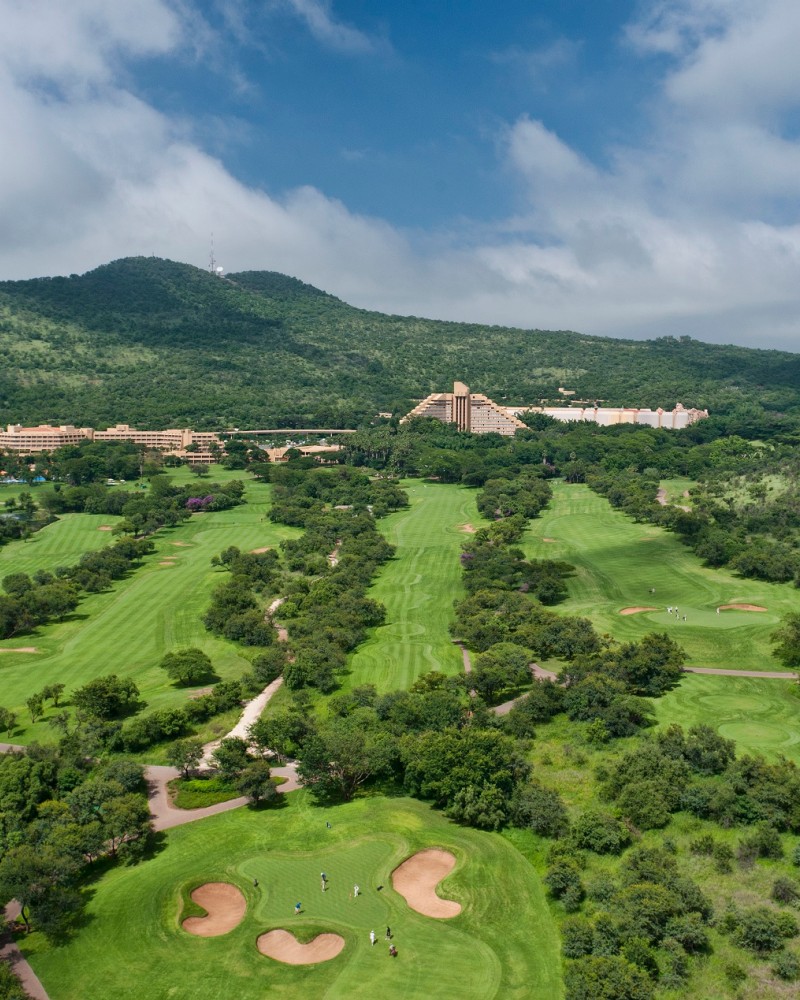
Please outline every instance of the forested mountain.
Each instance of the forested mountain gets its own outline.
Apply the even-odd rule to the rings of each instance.
[[[707,344],[686,338],[636,341],[591,337],[572,332],[528,330],[392,316],[355,308],[307,284],[274,272],[245,272],[221,278],[195,267],[156,258],[125,258],[82,275],[0,283],[0,422],[66,421],[97,426],[122,421],[149,427],[184,425],[200,428],[302,425],[353,426],[386,409],[400,414],[431,391],[446,391],[455,378],[503,403],[531,403],[556,396],[558,385],[574,389],[579,397],[604,400],[610,405],[673,406],[676,400],[724,414],[740,413],[752,424],[780,421],[783,414],[800,414],[800,354]]]

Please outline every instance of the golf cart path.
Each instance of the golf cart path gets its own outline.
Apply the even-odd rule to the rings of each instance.
[[[10,934],[2,932],[0,936],[0,961],[7,963],[11,971],[19,980],[28,997],[32,1000],[50,1000],[49,996],[41,982],[15,942],[11,938]],[[16,900],[12,900],[5,908],[4,915],[6,921],[13,922],[20,914],[20,905]]]

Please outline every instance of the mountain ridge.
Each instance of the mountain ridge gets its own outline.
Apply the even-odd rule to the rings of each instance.
[[[692,339],[624,340],[565,331],[514,328],[389,315],[354,307],[312,285],[274,271],[239,271],[222,277],[188,264],[144,256],[115,260],[81,275],[0,282],[0,348],[8,362],[0,372],[0,421],[38,422],[52,420],[98,425],[123,421],[144,426],[191,425],[198,427],[301,425],[353,426],[386,409],[401,414],[416,400],[459,379],[503,403],[534,403],[565,386],[582,398],[605,400],[609,405],[672,407],[676,401],[722,413],[749,405],[769,414],[800,411],[800,354],[704,343]]]

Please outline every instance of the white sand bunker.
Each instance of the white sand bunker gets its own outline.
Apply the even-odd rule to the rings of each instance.
[[[426,916],[443,919],[454,917],[461,913],[462,907],[457,902],[440,898],[435,892],[436,886],[455,868],[456,858],[449,852],[435,847],[417,853],[401,864],[392,874],[392,881],[394,889],[405,898],[409,906],[416,911]]]
[[[549,537],[542,537],[541,541],[545,543],[553,543],[557,541],[557,539]]]
[[[97,528],[98,531],[111,531],[113,530],[113,526],[107,525],[102,525]]]
[[[766,612],[768,609],[762,606],[747,604],[735,603],[733,604],[727,604],[719,607],[719,611],[730,610],[735,610],[753,612]]]
[[[31,647],[26,647],[6,648],[0,649],[0,653],[37,653],[38,649],[35,647],[29,646]]]
[[[202,937],[210,937],[223,935],[234,929],[243,920],[246,910],[246,901],[243,894],[236,886],[221,882],[213,882],[202,885],[191,892],[191,899],[206,911],[206,916],[186,918],[182,924],[183,929],[189,933]]]
[[[624,616],[644,612],[655,611],[659,609],[649,606],[632,606],[624,608],[619,611],[619,614]]]
[[[292,965],[310,965],[333,959],[343,950],[346,941],[339,934],[325,933],[318,935],[308,943],[300,943],[291,932],[281,929],[275,929],[259,936],[256,943],[260,953],[275,960]]]
[[[475,527],[471,523],[467,523],[460,526],[459,530],[465,533],[471,534],[476,533]]]
[[[273,547],[271,546],[265,546],[250,550],[250,554],[262,554],[266,552],[271,551]]]

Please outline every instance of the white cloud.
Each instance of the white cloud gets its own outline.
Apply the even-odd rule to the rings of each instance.
[[[306,24],[313,37],[322,44],[341,53],[355,54],[373,52],[379,47],[378,43],[364,32],[336,20],[332,14],[330,0],[285,0],[288,5]]]
[[[635,336],[671,333],[800,349],[800,221],[794,208],[800,195],[800,147],[782,121],[791,99],[775,74],[758,69],[759,38],[776,38],[786,3],[686,0],[658,4],[659,19],[639,23],[639,49],[670,49],[671,65],[653,102],[653,128],[646,144],[608,150],[607,166],[600,168],[533,117],[523,116],[504,131],[502,150],[508,169],[520,188],[520,209],[513,217],[476,229],[466,221],[449,233],[404,233],[378,219],[364,217],[308,186],[275,197],[241,183],[190,137],[186,128],[137,97],[127,85],[128,60],[139,55],[184,58],[208,39],[193,8],[161,0],[131,0],[123,6],[100,0],[0,0],[0,128],[6,153],[0,160],[1,277],[78,272],[127,254],[155,254],[205,266],[210,232],[214,231],[217,257],[228,270],[271,268],[301,277],[361,307],[451,319]],[[719,109],[726,81],[735,75],[737,64],[748,80],[749,101]],[[42,39],[42,24],[57,23],[57,38]]]

